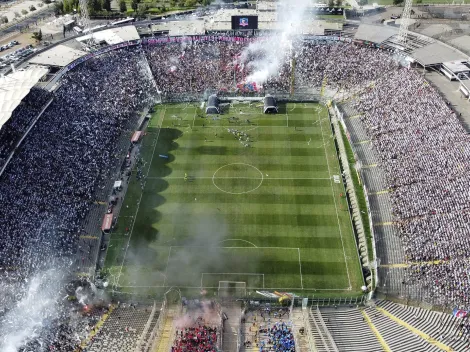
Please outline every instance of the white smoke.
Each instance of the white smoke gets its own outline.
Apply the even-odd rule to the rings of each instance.
[[[306,19],[313,22],[313,17],[306,14],[307,10],[312,6],[311,0],[280,0],[277,13],[278,17],[278,32],[267,40],[262,40],[252,43],[245,49],[240,57],[241,65],[245,64],[251,73],[246,78],[246,82],[256,82],[257,85],[262,86],[269,78],[279,76],[281,68],[284,64],[288,64],[290,60],[293,44],[297,36],[302,34]]]
[[[59,311],[57,302],[60,298],[60,289],[63,284],[63,273],[55,269],[51,269],[37,273],[31,277],[26,284],[22,297],[1,319],[0,332],[0,351],[5,352],[17,352],[20,347],[27,341],[39,336],[41,331],[49,321],[58,317]]]

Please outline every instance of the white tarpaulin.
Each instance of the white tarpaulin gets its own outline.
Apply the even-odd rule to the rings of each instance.
[[[12,113],[26,95],[28,94],[30,90],[42,77],[48,73],[48,69],[44,67],[31,67],[27,69],[10,73],[9,75],[0,77],[0,128],[11,118]]]

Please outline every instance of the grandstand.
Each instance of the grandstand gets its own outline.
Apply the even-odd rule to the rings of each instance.
[[[470,155],[469,137],[458,112],[414,66],[433,67],[462,58],[459,51],[422,35],[411,35],[406,48],[401,48],[394,29],[378,32],[370,25],[360,26],[354,36],[324,36],[326,27],[295,31],[287,45],[270,36],[273,11],[264,11],[260,18],[264,32],[257,30],[234,32],[226,27],[232,14],[253,15],[253,11],[225,11],[204,30],[164,22],[157,25],[186,34],[142,38],[134,25],[100,30],[93,37],[103,46],[88,53],[65,41],[27,60],[44,66],[19,70],[0,79],[2,110],[0,136],[0,288],[0,351],[8,351],[188,351],[464,351],[469,348],[468,322],[470,253],[469,176],[466,169]],[[208,29],[220,33],[205,35]],[[90,35],[78,39],[89,42]]]

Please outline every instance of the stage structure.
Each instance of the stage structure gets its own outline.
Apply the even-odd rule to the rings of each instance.
[[[268,94],[268,95],[265,96],[264,101],[264,106],[263,111],[265,114],[272,113],[278,113],[278,105],[276,99],[272,96]]]
[[[220,113],[219,104],[219,100],[217,96],[217,95],[214,94],[209,96],[206,109],[206,114],[218,114]]]

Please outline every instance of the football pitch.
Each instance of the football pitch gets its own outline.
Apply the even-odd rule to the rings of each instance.
[[[141,143],[139,161],[130,178],[129,187],[108,247],[106,265],[112,277],[110,281],[119,289],[129,292],[140,289],[158,292],[171,288],[217,290],[228,285],[246,288],[246,292],[257,290],[282,290],[305,294],[315,292],[358,293],[363,283],[359,261],[343,186],[327,109],[319,104],[292,103],[280,104],[278,114],[262,114],[262,102],[228,104],[221,115],[206,115],[198,103],[160,105],[156,107]]]

